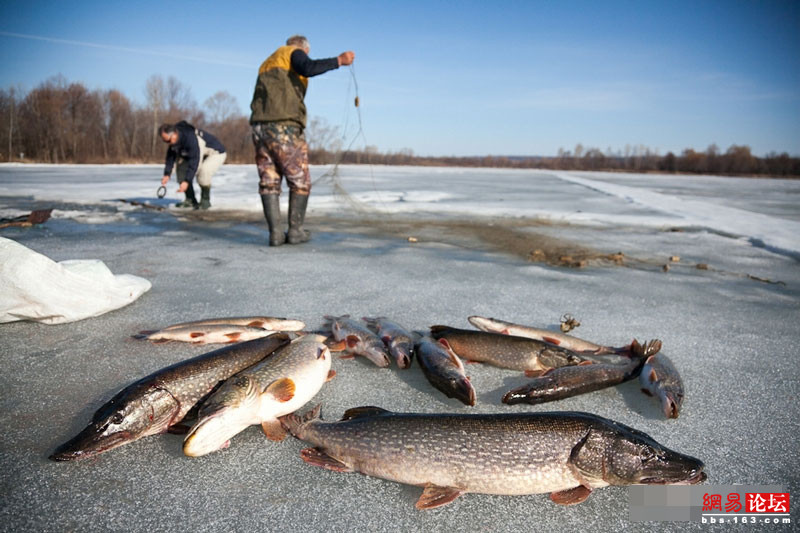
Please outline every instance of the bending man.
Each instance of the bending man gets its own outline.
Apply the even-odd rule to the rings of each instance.
[[[354,52],[348,51],[329,59],[313,60],[309,58],[310,47],[306,37],[296,35],[287,39],[287,44],[279,48],[263,62],[260,67],[251,107],[250,123],[252,127],[257,166],[260,180],[259,187],[264,212],[270,231],[269,245],[278,246],[287,241],[291,244],[306,242],[311,238],[303,226],[311,185],[308,163],[308,149],[304,136],[307,115],[304,100],[309,78],[354,62]],[[281,224],[279,201],[282,177],[285,177],[290,190],[289,203],[288,231],[285,235]]]
[[[178,192],[185,192],[185,200],[175,205],[179,207],[190,207],[194,209],[207,209],[211,206],[210,201],[211,177],[226,160],[226,151],[221,142],[209,133],[195,127],[185,121],[181,121],[175,124],[162,124],[159,128],[159,134],[162,140],[169,145],[167,151],[162,185],[166,186],[172,172],[174,163],[178,160],[176,175],[179,185]],[[201,190],[201,201],[199,205],[196,199],[192,182],[196,174]]]

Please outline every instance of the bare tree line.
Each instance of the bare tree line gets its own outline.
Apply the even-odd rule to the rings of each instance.
[[[175,78],[153,75],[145,82],[145,104],[136,104],[117,89],[91,91],[79,82],[68,83],[62,76],[52,77],[27,93],[16,87],[0,90],[0,160],[57,163],[121,163],[162,162],[165,149],[156,135],[160,123],[186,120],[211,132],[223,142],[228,152],[228,163],[249,163],[254,160],[248,118],[242,114],[235,98],[225,91],[219,91],[199,106],[193,97],[190,88]],[[700,152],[687,147],[680,155],[669,152],[663,156],[642,145],[626,146],[624,150],[600,149],[579,144],[571,151],[559,150],[557,156],[518,156],[431,157],[414,155],[411,149],[383,153],[372,145],[360,150],[343,150],[349,140],[342,137],[338,127],[330,126],[324,119],[312,118],[306,130],[310,162],[316,164],[346,163],[353,164],[541,168],[557,170],[600,170],[741,175],[800,176],[800,158],[773,152],[764,157],[753,156],[749,146],[733,145],[723,153],[715,144]]]
[[[0,91],[0,160],[57,163],[131,163],[163,161],[165,148],[156,134],[160,123],[184,120],[213,132],[228,149],[228,161],[251,162],[253,158],[248,119],[240,113],[236,99],[222,90],[206,100],[201,108],[194,99],[189,88],[176,78],[153,75],[145,82],[145,105],[135,104],[119,90],[90,90],[80,83],[69,83],[61,76],[50,78],[26,94],[14,87]]]

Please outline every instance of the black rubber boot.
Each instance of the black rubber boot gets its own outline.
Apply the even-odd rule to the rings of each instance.
[[[270,246],[278,246],[284,244],[285,240],[285,235],[282,229],[280,211],[279,194],[265,194],[261,196],[264,214],[269,227],[270,235],[269,242]]]
[[[287,235],[287,241],[291,244],[297,244],[307,242],[310,238],[310,233],[303,228],[303,224],[308,202],[308,195],[302,195],[294,192],[290,192],[289,203],[289,229]]]
[[[190,183],[185,193],[185,200],[176,204],[176,207],[183,208],[189,208],[198,209],[198,203],[195,196],[193,185]]]
[[[201,186],[201,200],[198,208],[205,210],[211,208],[210,199],[210,186],[206,187]]]

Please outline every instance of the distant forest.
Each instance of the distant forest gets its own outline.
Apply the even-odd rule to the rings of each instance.
[[[145,103],[139,106],[118,90],[90,90],[78,82],[69,83],[61,76],[50,78],[26,93],[14,87],[0,90],[0,161],[60,163],[159,163],[164,160],[165,146],[156,135],[160,123],[185,120],[216,135],[227,148],[229,163],[253,163],[253,152],[248,117],[241,114],[237,100],[225,91],[218,92],[199,106],[192,96],[190,89],[176,78],[153,75],[145,83]],[[723,152],[714,144],[701,152],[687,147],[680,155],[669,152],[663,155],[644,146],[627,146],[624,150],[612,151],[578,145],[571,151],[560,150],[557,156],[508,156],[436,157],[416,156],[410,148],[394,152],[381,152],[372,145],[360,150],[341,151],[344,143],[338,127],[330,126],[324,119],[312,118],[306,130],[311,164],[328,164],[336,162],[351,164],[540,168],[558,170],[611,170],[615,171],[800,177],[800,158],[773,152],[764,157],[753,156],[749,146],[733,145]]]

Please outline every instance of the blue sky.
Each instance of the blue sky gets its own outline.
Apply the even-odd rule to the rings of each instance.
[[[0,6],[0,88],[18,85],[27,91],[56,73],[92,88],[118,88],[135,101],[144,103],[144,82],[151,74],[173,75],[189,86],[198,104],[221,89],[236,97],[243,112],[247,112],[258,65],[292,33],[308,35],[312,58],[330,57],[350,48],[356,52],[355,70],[366,141],[384,152],[408,148],[421,155],[555,155],[559,148],[572,151],[576,144],[614,151],[640,145],[665,153],[690,147],[701,150],[715,142],[723,151],[733,144],[747,144],[759,155],[774,151],[800,155],[800,1],[624,1],[502,2],[264,2],[148,2],[50,2],[5,0]],[[354,134],[353,81],[349,68],[343,68],[312,79],[306,100],[310,113]]]

